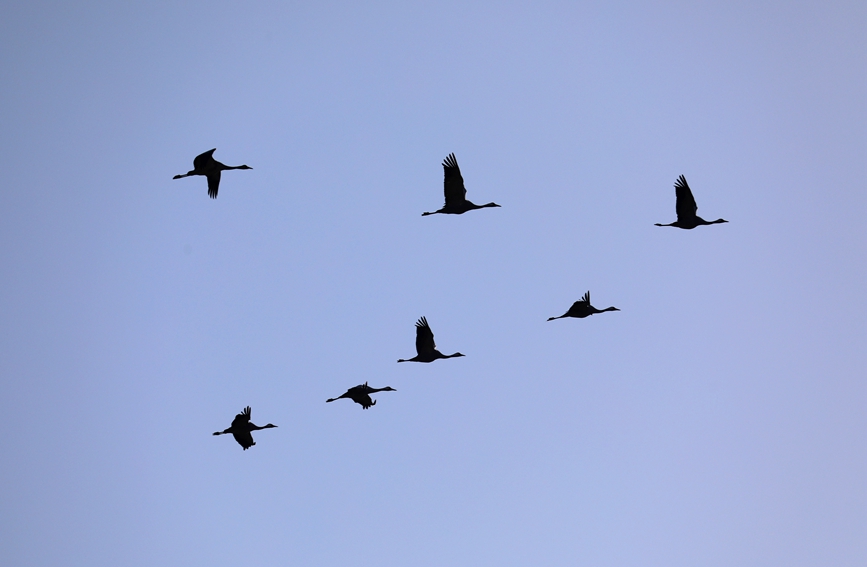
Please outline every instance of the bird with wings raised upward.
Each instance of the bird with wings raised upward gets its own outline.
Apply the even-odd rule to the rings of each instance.
[[[443,162],[444,174],[444,188],[445,202],[442,209],[432,212],[423,212],[422,216],[440,213],[447,214],[462,214],[470,210],[478,209],[488,207],[499,207],[501,206],[493,202],[483,205],[477,205],[466,199],[466,191],[461,173],[453,152],[447,156]]]
[[[416,344],[417,356],[407,360],[399,359],[398,362],[405,362],[409,361],[429,363],[437,359],[442,359],[466,356],[459,352],[449,355],[444,355],[436,349],[433,333],[425,317],[421,317],[416,323]]]
[[[680,175],[674,186],[676,191],[676,209],[677,219],[675,222],[668,224],[655,223],[655,226],[671,226],[686,229],[692,229],[700,225],[708,225],[729,222],[721,218],[714,221],[706,221],[697,215],[697,205],[690,189],[684,176]]]

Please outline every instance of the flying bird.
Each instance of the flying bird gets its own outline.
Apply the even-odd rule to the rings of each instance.
[[[422,216],[440,213],[447,214],[462,214],[470,210],[488,207],[499,207],[501,206],[493,202],[483,205],[477,205],[466,199],[466,191],[462,177],[454,153],[452,153],[443,161],[444,173],[444,185],[445,203],[442,209],[432,212],[423,212]]]
[[[550,321],[556,319],[568,317],[580,318],[584,318],[593,314],[609,311],[619,311],[619,309],[613,306],[601,310],[597,309],[590,304],[590,293],[588,290],[581,300],[575,302],[565,314],[559,317],[551,317],[546,320]]]
[[[407,360],[400,359],[396,362],[404,362],[411,361],[428,363],[441,358],[441,359],[466,356],[458,352],[451,355],[444,355],[436,349],[433,333],[425,317],[421,317],[416,323],[416,344],[417,356]]]
[[[700,225],[706,225],[729,222],[721,218],[710,222],[703,219],[697,215],[697,206],[691,191],[684,176],[680,175],[676,181],[674,186],[676,191],[676,207],[677,221],[669,224],[665,224],[655,223],[655,226],[672,226],[684,229],[692,229]]]
[[[253,169],[247,165],[233,166],[228,166],[217,161],[213,158],[214,148],[197,156],[194,160],[194,169],[185,174],[180,174],[173,177],[173,179],[178,179],[190,176],[199,175],[206,176],[208,183],[208,194],[211,198],[216,199],[221,177],[221,171],[225,170],[244,169]]]
[[[250,422],[251,409],[248,405],[243,411],[234,418],[230,427],[221,432],[214,432],[213,435],[232,434],[237,442],[246,450],[256,444],[252,437],[251,431],[278,427],[270,423],[264,426],[257,426]]]
[[[326,403],[344,398],[348,398],[362,406],[365,410],[374,405],[376,405],[376,400],[372,400],[369,394],[384,391],[397,391],[389,386],[382,388],[373,388],[369,387],[367,381],[364,384],[356,386],[347,390],[345,393],[340,396],[326,400]]]

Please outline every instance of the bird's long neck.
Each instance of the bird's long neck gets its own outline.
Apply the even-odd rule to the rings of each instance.
[[[478,205],[468,200],[465,200],[466,206],[466,210],[471,210],[490,207],[499,207],[501,206],[493,202],[482,205]]]
[[[390,390],[390,387],[386,387],[382,388],[369,388],[367,393],[373,393]]]

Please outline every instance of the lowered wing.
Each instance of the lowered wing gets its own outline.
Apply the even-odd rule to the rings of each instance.
[[[221,170],[217,170],[207,175],[208,187],[208,196],[214,199],[217,197],[218,189],[221,177]]]
[[[242,447],[245,450],[255,445],[255,441],[253,439],[250,431],[234,431],[233,436],[235,439]]]

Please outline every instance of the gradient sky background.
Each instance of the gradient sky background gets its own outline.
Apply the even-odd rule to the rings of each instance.
[[[325,2],[72,3],[6,2],[0,10],[0,262],[0,406],[5,424],[0,463],[0,564],[12,566],[292,565],[435,566],[862,566],[867,564],[867,69],[867,4],[860,2],[567,3]],[[442,205],[442,159],[452,151],[458,158],[471,201],[503,205],[458,216],[419,216]],[[652,226],[675,221],[673,182],[684,173],[705,218],[731,222],[687,231]],[[224,173],[218,200],[208,200],[204,178],[171,180],[192,167],[192,157],[215,146],[217,160],[255,169]],[[394,363],[414,355],[414,321],[427,315],[441,350],[468,356],[427,365]],[[255,423],[275,422],[246,453],[229,437],[211,437],[249,403]],[[323,402],[362,382],[397,388],[367,412],[349,401]],[[596,307],[617,306],[620,312],[550,322],[589,289]]]

